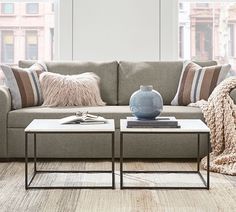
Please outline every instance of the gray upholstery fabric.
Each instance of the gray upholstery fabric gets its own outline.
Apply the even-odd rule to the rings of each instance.
[[[111,62],[105,62],[101,63],[89,62],[46,62],[47,67],[48,71],[61,74],[67,75],[80,74],[86,72],[93,72],[99,76],[101,80],[100,84],[101,92],[101,96],[103,100],[104,101],[109,105],[116,105],[117,103],[117,90],[118,84],[117,86],[118,81],[117,79],[118,63],[115,61]],[[19,61],[19,66],[24,68],[28,67],[34,63],[36,61]]]
[[[11,109],[11,97],[8,88],[1,86],[0,87],[0,157],[6,157],[7,155],[7,115],[8,113]]]
[[[87,111],[93,114],[98,114],[106,118],[114,119],[116,128],[119,129],[119,120],[127,117],[132,115],[130,111],[129,106],[102,106],[100,107],[80,107],[82,108],[74,107],[57,108],[51,107],[53,108],[41,107],[33,107],[20,109],[9,112],[8,117],[8,128],[24,128],[34,119],[58,118],[62,118],[67,116],[72,115],[79,110],[82,111]],[[161,115],[164,116],[174,116],[177,118],[182,119],[189,118],[187,119],[195,118],[204,120],[200,109],[196,107],[178,106],[165,106]]]
[[[130,97],[134,91],[138,90],[141,85],[153,85],[154,89],[161,93],[164,103],[169,106],[176,93],[179,82],[180,77],[182,70],[183,62],[179,61],[167,62],[132,62],[121,61],[119,64],[119,69],[118,100],[118,105],[128,105]],[[207,62],[195,62],[202,66],[207,66],[214,65],[217,63],[214,61]]]
[[[236,104],[236,88],[234,89],[230,92],[230,95],[233,100],[234,100],[234,104]]]

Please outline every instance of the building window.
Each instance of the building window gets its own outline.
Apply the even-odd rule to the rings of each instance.
[[[2,15],[3,14],[13,14],[14,12],[14,4],[12,3],[2,3],[1,8]]]
[[[26,3],[26,13],[29,14],[38,14],[39,12],[39,4],[37,3]]]
[[[234,44],[235,46],[235,37],[234,28],[234,24],[229,24],[228,29],[228,37],[229,35],[228,44],[228,53],[230,57],[234,57],[234,52],[235,48]]]
[[[211,60],[212,58],[213,51],[212,46],[212,23],[203,23],[199,22],[201,23],[196,23],[195,30],[196,39],[195,42],[195,50],[196,50],[195,54],[195,58],[201,60]]]
[[[2,31],[1,36],[1,59],[3,63],[13,63],[14,61],[14,36],[13,31]]]
[[[24,57],[28,60],[37,60],[38,58],[38,35],[37,31],[26,31],[26,37],[25,35],[26,41],[25,40],[26,46],[26,57]]]

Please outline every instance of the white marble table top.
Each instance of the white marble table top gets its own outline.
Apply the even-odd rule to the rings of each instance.
[[[61,124],[59,123],[59,119],[35,119],[25,128],[25,132],[86,132],[114,132],[115,130],[114,120],[112,119],[107,119],[107,123],[103,124],[88,124],[84,125],[80,124]]]
[[[165,133],[171,132],[182,133],[186,132],[187,133],[191,132],[196,133],[205,133],[210,132],[210,130],[206,125],[204,122],[199,119],[179,119],[177,120],[180,126],[180,128],[127,128],[127,120],[125,119],[121,119],[120,122],[120,131],[123,132],[145,132],[167,132]]]

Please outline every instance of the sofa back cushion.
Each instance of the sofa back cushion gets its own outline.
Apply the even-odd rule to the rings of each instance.
[[[122,61],[119,63],[118,80],[119,84],[118,85],[118,104],[123,105],[128,105],[130,97],[134,91],[138,90],[141,85],[153,85],[153,89],[157,90],[163,97],[163,101],[165,105],[170,105],[170,104],[176,93],[183,66],[183,61],[169,61],[147,62],[134,62]],[[211,61],[207,62],[198,62],[196,63],[204,67],[205,66],[216,65],[216,61]]]
[[[104,101],[105,102],[109,105],[116,105],[117,103],[117,89],[118,85],[117,78],[118,63],[116,61],[110,62],[61,62],[54,61],[50,62],[46,62],[47,67],[49,72],[57,73],[65,75],[70,75],[81,74],[87,72],[92,72],[99,76],[101,81],[100,82],[101,96]],[[20,61],[19,62],[19,66],[24,68],[29,66],[35,62],[33,61],[22,60]]]

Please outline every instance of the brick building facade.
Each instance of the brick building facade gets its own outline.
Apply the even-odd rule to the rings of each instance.
[[[1,40],[0,45],[0,59],[2,63],[12,63],[16,64],[20,59],[32,59],[36,60],[44,59],[51,60],[53,57],[53,51],[52,44],[53,46],[54,26],[54,11],[53,4],[48,2],[34,3],[21,2],[17,3],[0,3],[0,36]]]
[[[184,59],[205,60],[209,60],[213,59],[218,61],[220,63],[228,63],[232,64],[234,70],[236,70],[236,3],[180,3],[179,30],[179,57]]]

